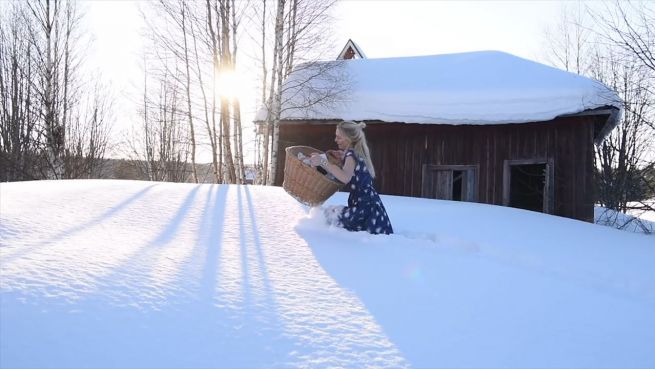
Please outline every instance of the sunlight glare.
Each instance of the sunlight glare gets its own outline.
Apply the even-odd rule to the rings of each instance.
[[[245,95],[245,87],[246,85],[245,80],[239,71],[232,69],[224,69],[217,74],[215,82],[217,91],[220,96],[231,100],[236,98],[241,100]]]

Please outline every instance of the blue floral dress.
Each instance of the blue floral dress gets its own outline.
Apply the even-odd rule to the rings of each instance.
[[[373,179],[363,159],[358,157],[351,148],[344,155],[343,163],[348,156],[355,159],[356,164],[353,176],[346,186],[350,192],[348,200],[348,206],[343,208],[339,217],[339,221],[344,228],[350,231],[358,231],[365,230],[370,233],[375,234],[393,234],[393,229],[390,220],[378,194],[373,187]]]

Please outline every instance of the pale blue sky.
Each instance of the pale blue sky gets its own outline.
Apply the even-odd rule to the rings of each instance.
[[[342,39],[352,38],[364,51],[368,57],[380,57],[407,56],[483,50],[500,50],[531,59],[538,57],[543,45],[543,33],[547,25],[557,22],[561,13],[563,5],[570,7],[579,4],[573,1],[404,1],[345,0],[340,3],[335,14],[338,20],[336,29]]]

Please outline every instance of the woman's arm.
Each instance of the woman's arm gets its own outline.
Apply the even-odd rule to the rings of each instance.
[[[345,152],[341,150],[327,150],[326,153],[328,160],[332,159],[331,161],[334,163],[339,163],[343,162],[343,157],[344,159]]]
[[[343,167],[333,164],[328,161],[325,161],[322,163],[321,157],[317,155],[313,155],[310,161],[311,165],[315,167],[320,165],[327,171],[336,177],[340,181],[343,183],[348,183],[354,174],[354,169],[356,165],[355,161],[352,156],[346,157]]]

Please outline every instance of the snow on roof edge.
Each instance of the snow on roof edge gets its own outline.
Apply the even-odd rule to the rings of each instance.
[[[375,124],[385,124],[389,123],[406,124],[422,124],[445,125],[479,125],[502,124],[521,124],[547,122],[563,117],[567,117],[605,115],[609,115],[608,120],[601,132],[603,140],[618,124],[621,110],[613,106],[603,106],[597,108],[589,109],[579,112],[556,115],[551,118],[536,120],[517,120],[495,121],[457,120],[458,119],[448,120],[436,119],[432,122],[408,122],[395,119],[351,119],[340,117],[316,118],[280,118],[280,124],[299,124],[307,122],[316,122],[316,124],[324,124],[352,120]],[[266,118],[262,116],[258,115],[253,122],[260,124],[266,122]],[[265,107],[259,111],[265,113]]]
[[[507,124],[549,121],[563,115],[575,114],[608,106],[620,110],[622,104],[616,93],[598,81],[501,51],[486,50],[434,55],[390,57],[385,58],[317,61],[298,65],[297,70],[327,63],[343,62],[358,79],[366,78],[371,69],[378,74],[372,86],[370,79],[364,90],[351,101],[355,111],[350,107],[343,109],[323,109],[319,112],[310,112],[297,108],[291,108],[287,103],[281,118],[283,122],[306,121],[329,121],[352,120],[423,124],[448,124],[452,125],[467,124]],[[469,70],[463,70],[484,77],[490,74],[488,64],[500,69],[509,82],[501,81],[491,86],[497,90],[488,89],[484,82],[477,83],[466,82],[464,91],[458,83],[438,81],[432,75],[445,73],[434,72],[435,68],[450,70],[462,74],[459,61],[464,61]],[[417,89],[408,84],[393,86],[393,74],[390,78],[390,86],[375,82],[382,80],[386,83],[387,78],[380,78],[379,70],[392,71],[418,79],[408,71],[414,65],[418,65],[420,72],[429,71],[427,81]],[[424,108],[433,105],[434,97],[421,99],[426,92],[434,95],[435,91],[448,97],[439,109],[429,111]],[[612,115],[603,131],[604,136],[618,124],[616,113]],[[264,122],[267,112],[264,106],[256,115],[254,122]],[[515,82],[526,76],[542,83],[532,85]],[[401,103],[411,103],[398,111],[394,94],[404,99]],[[483,110],[497,106],[495,99],[505,104],[504,108],[491,112]],[[458,108],[449,108],[453,96],[464,96],[464,101],[454,100]],[[467,94],[474,98],[466,100]],[[486,101],[483,105],[475,101]],[[421,101],[416,104],[415,96]]]

